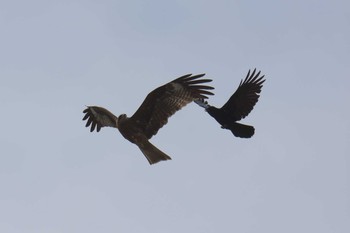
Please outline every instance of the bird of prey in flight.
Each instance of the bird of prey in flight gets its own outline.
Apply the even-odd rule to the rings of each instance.
[[[260,95],[261,89],[265,80],[264,75],[260,76],[260,71],[256,73],[256,68],[251,74],[250,69],[245,79],[241,81],[239,86],[235,92],[225,104],[221,108],[217,108],[208,104],[208,102],[203,99],[194,100],[195,102],[206,110],[221,126],[221,128],[230,130],[234,136],[244,138],[249,138],[253,136],[255,131],[253,126],[247,125],[242,124],[237,122],[246,117],[251,112],[258,100]]]
[[[152,136],[157,134],[158,130],[168,122],[168,118],[183,107],[194,100],[199,99],[206,99],[208,95],[214,95],[209,90],[215,89],[210,86],[202,85],[213,81],[209,79],[203,79],[204,74],[195,75],[187,74],[157,88],[149,93],[141,105],[133,115],[128,118],[126,114],[122,114],[118,117],[106,109],[98,106],[88,106],[83,112],[85,115],[82,120],[87,120],[86,127],[91,126],[90,130],[92,133],[95,129],[98,133],[102,127],[112,127],[117,128],[124,138],[137,145],[150,164],[156,163],[162,160],[170,160],[171,158],[148,141]]]

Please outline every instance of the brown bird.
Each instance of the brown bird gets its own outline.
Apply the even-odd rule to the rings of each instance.
[[[137,145],[141,151],[145,156],[150,164],[156,163],[162,160],[170,160],[171,158],[148,141],[152,136],[157,134],[158,130],[166,124],[169,117],[186,105],[196,99],[204,99],[209,98],[205,95],[214,95],[209,91],[215,88],[201,84],[213,81],[208,79],[200,79],[204,74],[195,75],[187,74],[176,79],[164,85],[157,88],[149,93],[139,108],[131,117],[127,117],[126,114],[121,114],[118,118],[106,109],[98,106],[89,106],[82,112],[85,113],[83,120],[87,120],[86,127],[92,126],[90,130],[92,133],[95,128],[98,133],[102,127],[112,127],[117,128],[124,138]]]
[[[220,124],[221,124],[221,128],[230,130],[234,136],[244,138],[249,138],[253,136],[255,130],[253,126],[243,124],[236,122],[246,117],[253,109],[255,105],[258,101],[263,84],[265,82],[264,75],[260,76],[260,71],[256,73],[256,68],[251,74],[250,69],[245,79],[241,81],[239,86],[235,92],[225,104],[221,108],[217,108],[208,104],[208,102],[201,99],[195,100],[196,103],[202,107]]]

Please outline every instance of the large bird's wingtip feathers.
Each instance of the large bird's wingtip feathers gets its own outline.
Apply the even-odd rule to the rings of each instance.
[[[179,80],[182,80],[192,76],[192,73],[187,74],[183,75],[178,78],[172,81],[175,82]]]
[[[101,107],[95,106],[86,106],[86,109],[83,110],[84,116],[82,120],[84,121],[87,120],[85,127],[90,127],[90,132],[93,132],[96,128],[96,132],[100,132],[101,128],[106,126],[113,127],[117,128],[117,119],[119,119],[106,109]]]
[[[173,82],[177,82],[181,80],[185,82],[188,82],[192,80],[198,79],[206,75],[205,74],[205,73],[194,75],[191,74],[193,73],[190,73],[179,77],[172,81]]]
[[[205,76],[205,73],[201,73],[203,74],[191,75],[193,74],[190,75],[185,77],[184,79],[186,79],[188,81],[201,78],[201,77]]]
[[[204,73],[195,75],[190,74],[184,75],[172,81],[174,83],[178,83],[182,85],[184,87],[191,90],[194,98],[202,98],[206,99],[209,98],[205,95],[213,95],[215,94],[208,90],[214,90],[214,87],[206,85],[202,85],[204,84],[212,82],[212,79],[199,79],[201,78],[206,74]]]
[[[185,82],[191,85],[196,84],[205,83],[212,82],[212,80],[210,79],[196,79],[198,80],[189,81]],[[213,87],[210,88],[215,89]]]

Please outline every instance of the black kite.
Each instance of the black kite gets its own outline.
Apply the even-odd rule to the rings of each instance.
[[[147,159],[150,164],[156,163],[162,160],[170,160],[170,157],[150,143],[149,140],[152,136],[157,134],[158,130],[166,124],[169,117],[186,105],[196,99],[204,99],[209,98],[205,95],[214,95],[209,91],[215,88],[201,84],[213,81],[208,79],[200,79],[204,74],[195,75],[187,74],[157,88],[149,93],[139,108],[130,118],[123,114],[117,117],[105,108],[94,106],[89,106],[82,112],[85,113],[83,120],[87,120],[86,127],[91,126],[91,133],[95,128],[98,133],[102,127],[113,127],[118,129],[124,138],[137,145]]]

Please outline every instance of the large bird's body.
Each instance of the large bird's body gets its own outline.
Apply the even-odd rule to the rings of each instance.
[[[251,75],[250,73],[250,69],[245,79],[241,81],[239,86],[234,94],[230,98],[221,108],[217,108],[213,106],[210,106],[207,102],[202,99],[196,100],[195,102],[202,107],[204,107],[209,114],[220,124],[222,128],[230,130],[236,137],[249,138],[253,136],[255,131],[253,126],[243,124],[236,122],[246,117],[251,111],[253,109],[259,98],[259,94],[261,91],[262,85],[265,81],[264,76],[260,76],[260,70],[257,74],[255,68]]]
[[[162,160],[167,160],[171,159],[170,157],[150,143],[149,140],[152,136],[157,134],[158,130],[166,124],[169,117],[186,105],[196,99],[205,99],[209,95],[214,95],[209,90],[214,89],[210,86],[200,85],[201,84],[211,82],[211,79],[200,79],[204,74],[192,76],[191,74],[183,76],[155,89],[149,93],[139,108],[130,118],[123,114],[117,117],[104,108],[95,106],[89,106],[82,112],[85,113],[83,120],[87,120],[86,127],[91,126],[91,133],[95,128],[98,133],[101,128],[107,126],[117,128],[124,138],[137,145],[151,165]]]

